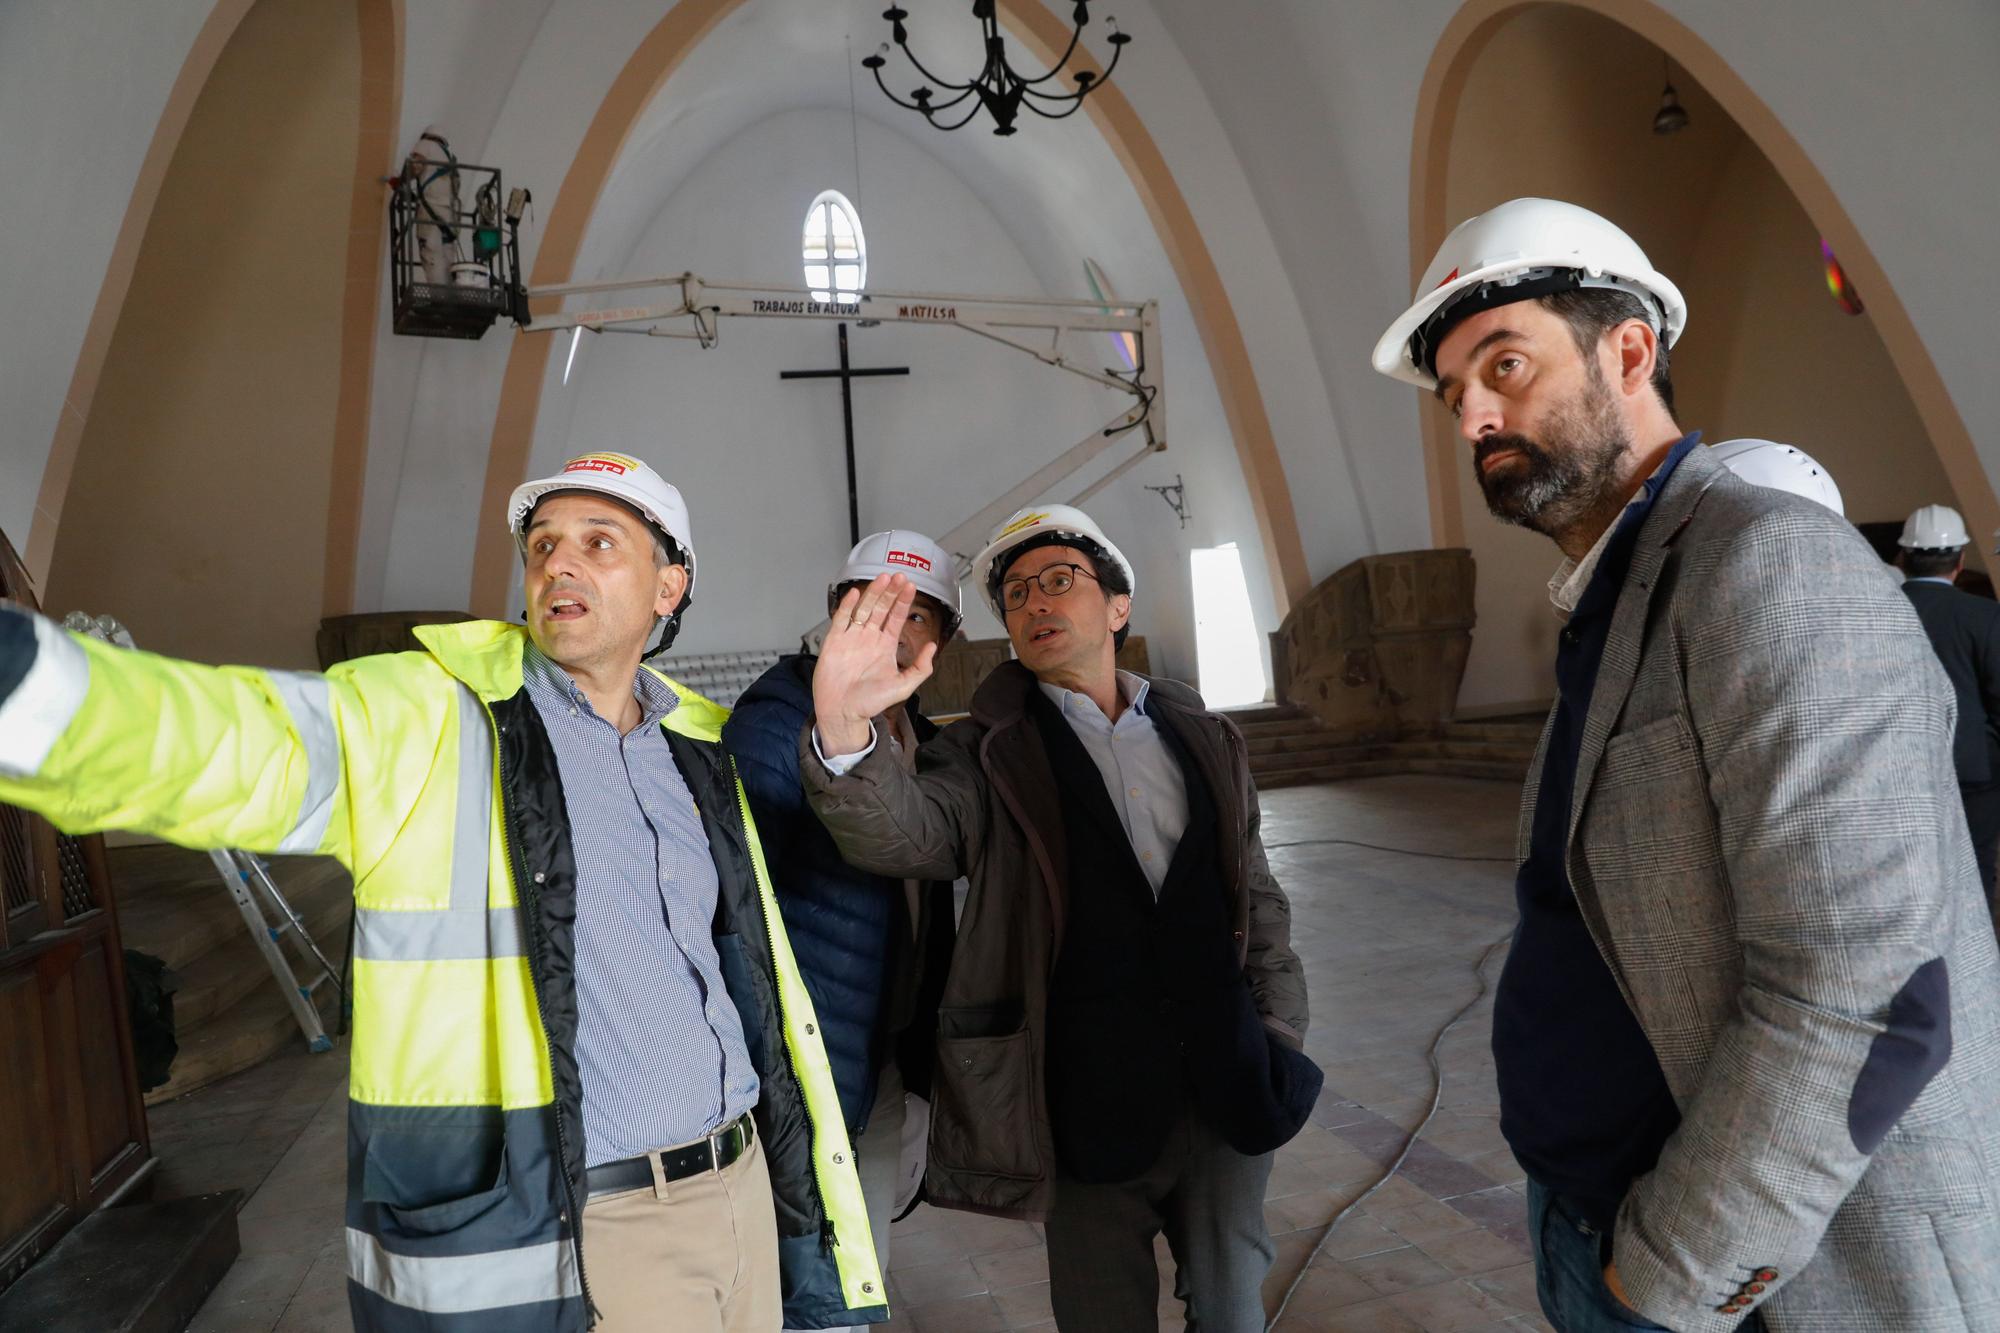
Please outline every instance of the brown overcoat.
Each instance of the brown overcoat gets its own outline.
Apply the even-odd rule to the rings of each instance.
[[[810,725],[801,735],[801,768],[809,799],[851,865],[876,873],[920,879],[966,878],[970,884],[941,1006],[926,1188],[933,1203],[1031,1219],[1045,1215],[1051,1199],[1055,1156],[1044,1078],[1049,979],[1061,942],[1067,847],[1048,757],[1027,706],[1037,682],[1017,661],[997,667],[973,696],[970,715],[920,748],[914,775],[880,745],[845,776],[835,777],[814,753]],[[1303,970],[1289,943],[1290,906],[1269,869],[1259,836],[1260,812],[1241,733],[1182,683],[1154,678],[1145,707],[1157,725],[1173,729],[1215,793],[1232,928],[1256,1008],[1270,1030],[1296,1047],[1302,1043],[1309,1015]]]

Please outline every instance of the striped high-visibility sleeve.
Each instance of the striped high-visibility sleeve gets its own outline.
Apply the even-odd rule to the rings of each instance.
[[[147,833],[190,848],[235,847],[262,852],[323,853],[346,858],[346,796],[334,684],[322,675],[206,666],[121,648],[68,632],[43,617],[0,606],[0,801],[40,813],[68,833],[121,829]]]

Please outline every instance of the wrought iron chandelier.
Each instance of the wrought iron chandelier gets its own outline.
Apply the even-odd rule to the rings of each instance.
[[[982,28],[986,64],[970,82],[954,83],[931,73],[908,48],[907,10],[894,5],[882,14],[892,24],[891,40],[929,84],[917,86],[906,101],[888,88],[881,75],[891,46],[887,41],[861,63],[872,72],[883,93],[899,106],[920,112],[934,127],[948,131],[963,127],[983,108],[993,118],[996,136],[1017,133],[1016,119],[1023,108],[1050,120],[1074,115],[1089,92],[1110,77],[1130,37],[1117,29],[1115,18],[1106,18],[1113,58],[1101,73],[1084,68],[1073,73],[1074,92],[1054,91],[1044,86],[1055,82],[1079,49],[1081,34],[1090,21],[1087,0],[1077,0],[1072,11],[1074,30],[1064,55],[1048,71],[1035,78],[1025,78],[1011,66],[997,20],[996,0],[974,0],[971,9]],[[963,114],[952,120],[955,110],[970,101]]]

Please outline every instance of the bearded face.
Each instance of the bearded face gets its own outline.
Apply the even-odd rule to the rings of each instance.
[[[1551,408],[1537,428],[1537,439],[1521,433],[1486,434],[1474,448],[1474,469],[1490,512],[1496,517],[1552,537],[1573,529],[1587,517],[1616,501],[1622,492],[1621,461],[1630,449],[1630,437],[1608,384],[1594,361],[1588,361],[1585,382],[1572,398]]]

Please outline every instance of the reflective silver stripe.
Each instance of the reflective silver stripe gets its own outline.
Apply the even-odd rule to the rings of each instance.
[[[355,954],[360,958],[387,961],[409,961],[516,957],[525,955],[518,907],[489,910],[405,911],[361,909],[357,912]]]
[[[36,640],[36,657],[18,686],[0,704],[0,773],[13,777],[36,776],[51,749],[72,721],[89,691],[89,661],[83,649],[60,627],[41,616],[26,613]]]
[[[462,1313],[580,1297],[574,1249],[567,1240],[461,1256],[418,1257],[388,1252],[373,1235],[351,1227],[346,1230],[349,1276],[358,1284],[394,1305],[435,1314]]]
[[[319,851],[331,818],[341,772],[341,748],[331,711],[328,681],[321,675],[267,670],[264,674],[284,703],[305,750],[308,762],[308,785],[295,825],[275,850],[281,853],[311,854]]]
[[[458,690],[460,734],[458,787],[450,875],[450,906],[455,913],[484,912],[488,902],[488,868],[495,760],[493,729],[488,713],[476,695],[461,685]]]

